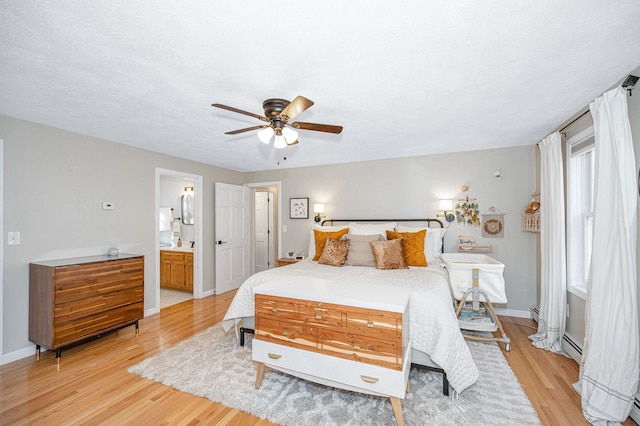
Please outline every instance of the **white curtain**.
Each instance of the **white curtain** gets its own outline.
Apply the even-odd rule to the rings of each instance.
[[[637,387],[640,373],[640,354],[638,328],[636,260],[637,204],[636,172],[631,131],[628,116],[626,93],[621,87],[606,93],[589,105],[594,122],[596,171],[595,183],[593,246],[591,268],[588,284],[585,318],[586,327],[579,386],[581,390],[583,415],[592,423],[599,424],[624,421],[630,413]]]
[[[530,337],[536,347],[559,353],[564,353],[561,347],[561,341],[565,331],[566,319],[566,267],[564,189],[563,161],[560,132],[549,135],[538,144],[541,155],[540,219],[541,263],[541,293],[538,332]]]

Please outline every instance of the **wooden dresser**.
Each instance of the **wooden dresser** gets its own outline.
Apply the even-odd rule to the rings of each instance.
[[[140,255],[121,254],[115,257],[97,256],[39,262],[29,264],[29,340],[36,344],[36,355],[39,359],[41,346],[56,351],[56,362],[60,361],[61,349],[66,346],[109,331],[135,324],[137,336],[138,332],[138,321],[144,317],[144,257]]]
[[[380,286],[367,286],[360,283],[339,283],[317,280],[305,284],[302,289],[299,283],[285,281],[255,287],[255,338],[253,342],[253,359],[259,363],[255,386],[260,387],[265,365],[302,378],[327,385],[354,391],[390,397],[398,425],[403,423],[400,399],[404,399],[408,386],[408,378],[411,362],[408,323],[408,311],[409,291],[400,288]]]

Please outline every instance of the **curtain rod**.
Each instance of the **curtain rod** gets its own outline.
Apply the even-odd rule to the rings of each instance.
[[[559,130],[560,134],[561,133],[571,125],[581,118],[583,117],[590,112],[590,109],[587,109],[586,111],[581,114],[569,123]]]

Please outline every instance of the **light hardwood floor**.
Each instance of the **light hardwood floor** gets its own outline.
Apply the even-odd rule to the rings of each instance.
[[[269,425],[270,423],[250,415],[171,388],[126,372],[129,367],[219,322],[222,318],[234,294],[230,292],[222,295],[189,301],[163,309],[161,313],[143,319],[140,324],[140,337],[136,339],[133,326],[111,333],[92,341],[64,350],[59,368],[55,365],[55,353],[43,352],[40,362],[31,357],[0,367],[0,425],[57,425],[61,424],[158,425],[182,424],[187,425]],[[526,336],[535,333],[535,322],[503,316],[502,320],[507,334],[512,340],[512,350],[505,355],[542,420],[545,425],[587,425],[580,412],[580,400],[571,387],[578,377],[578,366],[570,359],[533,348]],[[633,425],[634,421],[629,420],[624,424]]]

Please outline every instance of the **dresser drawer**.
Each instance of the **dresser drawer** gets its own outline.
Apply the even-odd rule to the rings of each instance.
[[[65,283],[56,283],[54,291],[54,304],[61,304],[116,292],[120,292],[143,287],[144,275],[144,271],[135,271],[131,272],[121,272],[101,277],[92,277],[82,281],[69,282]]]
[[[272,367],[287,373],[328,385],[350,390],[372,394],[404,398],[410,367],[410,347],[407,347],[405,360],[400,369],[392,369],[327,355],[284,346],[268,342],[253,340],[253,360],[264,363]]]
[[[347,328],[358,333],[385,339],[394,339],[402,335],[402,315],[397,313],[362,309],[350,310],[346,312],[347,322]]]
[[[125,324],[135,322],[143,317],[143,302],[136,303],[82,317],[74,320],[56,324],[53,339],[53,349],[63,345],[69,344],[114,328],[118,328]]]
[[[66,266],[55,268],[55,280],[56,284],[63,284],[73,282],[84,281],[88,279],[95,279],[120,273],[138,272],[142,272],[144,268],[144,263],[142,258],[129,259],[111,262],[99,262],[88,264],[82,264]]]
[[[294,319],[298,319],[298,307],[292,299],[282,299],[270,297],[255,296],[255,312],[256,316],[262,315],[268,317],[278,317]]]
[[[117,308],[134,303],[143,302],[143,289],[138,285],[118,291],[102,295],[98,295],[64,303],[56,303],[54,307],[54,320],[55,324],[99,313],[108,310]]]
[[[308,347],[313,348],[317,347],[317,328],[306,324],[294,322],[281,321],[274,319],[265,319],[259,316],[256,319],[256,324],[255,335],[256,339],[263,340],[294,346],[306,348]]]
[[[320,330],[318,336],[318,347],[322,352],[331,353],[335,356],[361,362],[368,363],[398,370],[402,368],[402,342],[397,340],[381,340],[371,336],[353,334],[349,332],[340,332],[329,330]]]
[[[299,305],[299,319],[307,323],[335,326],[341,327],[343,324],[343,310],[331,305],[319,303],[317,304],[303,304]]]

